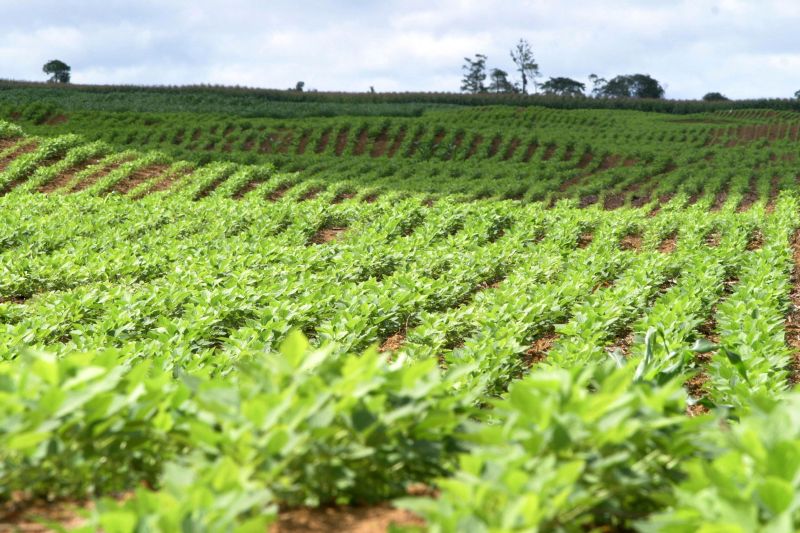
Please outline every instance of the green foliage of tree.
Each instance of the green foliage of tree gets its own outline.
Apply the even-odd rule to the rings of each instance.
[[[486,88],[484,84],[486,77],[486,64],[487,56],[482,54],[475,54],[474,59],[464,57],[465,63],[462,68],[464,72],[464,76],[462,80],[461,91],[474,94],[486,92]]]
[[[797,99],[800,99],[800,90],[799,90],[794,93],[794,97]]]
[[[43,65],[43,73],[50,75],[49,82],[54,83],[69,83],[71,78],[71,67],[62,61],[58,60],[52,60]]]
[[[530,44],[525,39],[520,39],[515,48],[511,50],[510,55],[521,77],[521,89],[523,94],[527,94],[527,87],[529,79],[534,84],[534,92],[536,92],[536,79],[541,75],[539,71],[539,66],[535,61]]]
[[[709,92],[702,97],[703,101],[729,101],[729,98],[718,92]]]
[[[545,94],[563,96],[584,96],[585,84],[570,78],[564,77],[552,77],[541,86]]]
[[[497,93],[512,93],[517,92],[517,88],[513,83],[509,81],[507,72],[498,68],[493,68],[490,74],[491,83],[488,89],[490,92]]]
[[[595,83],[598,96],[608,98],[639,98],[660,99],[664,97],[665,92],[660,83],[649,75],[645,74],[634,74],[630,75],[619,75],[604,83],[598,78]]]

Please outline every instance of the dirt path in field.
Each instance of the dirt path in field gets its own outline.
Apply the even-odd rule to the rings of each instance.
[[[15,160],[23,155],[33,152],[38,146],[38,143],[34,142],[27,142],[27,143],[19,147],[6,157],[0,160],[0,172],[5,171],[8,166],[12,164]]]
[[[323,153],[327,147],[329,143],[331,132],[332,131],[329,127],[328,129],[324,130],[317,145],[314,150],[316,154]]]
[[[407,126],[402,126],[396,135],[391,145],[388,150],[387,157],[391,158],[395,155],[404,141],[407,131]]]
[[[383,127],[378,134],[373,142],[371,150],[369,155],[372,157],[379,157],[384,155],[386,151],[389,139],[388,134],[388,127]]]
[[[514,154],[519,146],[521,142],[518,138],[513,138],[506,150],[502,158],[503,161],[507,161],[512,158]]]
[[[84,190],[88,188],[118,168],[124,163],[131,161],[133,159],[129,157],[122,160],[107,165],[86,177],[81,181],[73,186],[70,190],[70,192],[76,192]]]
[[[168,165],[153,165],[138,170],[132,173],[127,177],[115,184],[112,190],[120,194],[127,194],[142,183],[163,175],[168,169]]]
[[[531,159],[537,150],[539,145],[537,141],[533,141],[528,144],[527,148],[522,160],[524,163],[528,163]]]
[[[474,156],[483,141],[483,137],[478,134],[472,140],[465,159],[469,159]]]

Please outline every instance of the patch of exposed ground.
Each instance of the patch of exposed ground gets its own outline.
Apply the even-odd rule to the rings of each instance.
[[[673,233],[663,239],[659,245],[658,250],[661,253],[670,254],[674,252],[676,248],[677,242],[677,237],[676,233]]]
[[[196,197],[197,201],[203,199],[207,197],[223,182],[229,177],[229,173],[224,173],[215,179],[199,193]]]
[[[401,331],[394,334],[387,338],[381,345],[379,349],[380,352],[393,352],[398,350],[401,348],[405,341],[406,336],[404,332]]]
[[[641,235],[637,234],[631,234],[624,236],[620,242],[620,248],[623,250],[639,252],[641,249],[643,240]]]
[[[760,249],[763,245],[763,241],[764,237],[761,231],[756,229],[750,234],[746,248],[749,251],[754,251]]]
[[[610,353],[618,352],[626,358],[629,356],[631,347],[632,347],[635,337],[634,333],[628,329],[625,329],[610,345],[605,348]]]
[[[270,533],[324,533],[337,532],[360,533],[384,533],[389,530],[391,526],[406,527],[413,526],[422,527],[426,524],[422,519],[408,511],[393,508],[387,504],[365,507],[342,506],[332,507],[287,509],[279,512],[277,523],[270,528]]]
[[[529,368],[545,360],[549,351],[558,339],[559,335],[553,331],[551,331],[546,333],[542,336],[534,340],[528,349],[524,353],[523,358],[524,366]]]
[[[353,199],[356,195],[356,194],[352,192],[339,192],[334,198],[331,203],[333,204],[337,204],[341,203],[346,200]]]
[[[267,199],[272,202],[276,202],[284,196],[291,187],[291,184],[281,184],[267,195]]]
[[[395,155],[404,141],[407,130],[408,129],[404,126],[399,130],[388,151],[387,157],[391,158]]]
[[[242,187],[233,195],[233,199],[240,199],[257,188],[261,184],[263,183],[263,180],[257,179],[249,182]]]
[[[588,195],[581,198],[579,202],[579,207],[584,208],[588,207],[597,203],[599,199],[597,195],[591,194],[593,195]]]
[[[388,134],[388,129],[389,128],[385,127],[380,130],[373,143],[370,153],[370,157],[379,157],[384,155],[386,151],[389,139]]]
[[[311,130],[305,130],[302,134],[300,138],[296,152],[297,155],[303,155],[306,150],[311,137]]]
[[[517,149],[521,142],[518,138],[514,138],[511,142],[503,155],[502,160],[506,161],[512,158]]]
[[[497,153],[499,149],[502,138],[500,135],[496,135],[492,140],[489,149],[488,154],[488,158],[494,157]]]
[[[625,194],[621,193],[614,193],[616,194],[607,195],[604,200],[603,205],[603,210],[613,210],[617,209],[621,207],[625,204]]]
[[[577,164],[577,168],[582,169],[586,168],[593,160],[594,156],[592,152],[585,152],[581,157]]]
[[[476,135],[472,140],[470,146],[466,155],[466,159],[469,159],[474,156],[482,142],[483,142],[483,137],[480,135]]]
[[[165,191],[171,188],[176,182],[195,171],[192,169],[187,169],[181,172],[175,172],[170,174],[163,179],[154,184],[154,186],[147,192],[158,192]]]
[[[546,147],[545,152],[542,157],[542,161],[547,161],[552,158],[557,148],[557,144],[550,144]]]
[[[710,247],[719,247],[721,240],[721,234],[717,231],[713,231],[706,235],[705,240],[706,245]]]
[[[99,180],[118,168],[125,162],[130,161],[130,159],[123,160],[112,163],[86,177],[72,187],[71,191],[76,192],[84,190],[98,182]]]
[[[358,132],[357,136],[356,145],[354,149],[354,155],[363,155],[366,149],[369,139],[369,132],[367,128],[364,128]]]
[[[713,203],[709,211],[715,212],[720,210],[726,201],[728,196],[727,190],[716,193],[715,199]]]
[[[67,116],[63,114],[58,114],[47,119],[45,122],[46,125],[53,126],[63,124],[69,121]]]
[[[315,148],[315,153],[319,154],[325,151],[329,143],[331,133],[331,129],[324,130],[316,147]]]
[[[308,243],[315,244],[325,244],[339,239],[343,233],[347,231],[347,227],[326,227],[318,230],[316,234],[311,237]]]
[[[166,165],[153,165],[138,170],[130,174],[130,175],[119,182],[113,187],[113,191],[122,194],[126,194],[141,184],[164,174],[168,168]]]
[[[419,147],[423,137],[425,133],[425,129],[419,129],[415,134],[405,154],[405,157],[413,157]]]
[[[34,142],[28,142],[14,150],[13,152],[6,157],[0,161],[0,172],[4,171],[12,162],[21,156],[33,152],[37,148],[38,144]]]
[[[538,148],[538,142],[534,141],[527,146],[526,151],[523,157],[523,162],[529,162]]]
[[[310,188],[304,193],[302,195],[299,200],[302,201],[306,201],[315,199],[323,190],[323,187],[314,186]]]
[[[756,179],[754,176],[750,179],[747,191],[744,194],[737,208],[737,212],[744,212],[748,210],[758,199],[758,195],[756,191]]]
[[[580,249],[584,249],[590,245],[593,242],[594,236],[591,232],[583,232],[578,237],[576,246]]]

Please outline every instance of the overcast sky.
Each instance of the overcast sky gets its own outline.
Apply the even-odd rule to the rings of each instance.
[[[125,83],[158,84],[206,83],[287,88],[304,79],[307,89],[362,91],[374,86],[377,91],[458,91],[464,55],[488,54],[488,66],[513,70],[508,51],[521,36],[531,43],[543,76],[569,76],[585,82],[591,72],[608,78],[620,73],[648,73],[663,83],[670,98],[697,98],[709,91],[719,91],[733,98],[791,96],[800,86],[800,0],[620,0],[516,1],[484,0],[222,0],[0,0],[0,78],[44,80],[41,68],[46,61],[57,57],[72,66],[74,83]]]

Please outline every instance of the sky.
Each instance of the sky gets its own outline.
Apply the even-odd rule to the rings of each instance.
[[[127,0],[0,0],[0,79],[45,80],[41,65],[54,58],[70,64],[74,83],[169,85],[201,83],[289,89],[302,79],[307,89],[360,91],[455,91],[459,91],[464,57],[482,53],[488,56],[488,67],[514,71],[508,52],[521,37],[530,43],[543,77],[566,76],[585,82],[592,72],[608,79],[619,74],[648,73],[663,84],[668,98],[698,98],[713,90],[732,98],[791,97],[800,87],[800,0],[561,0],[373,0]]]

